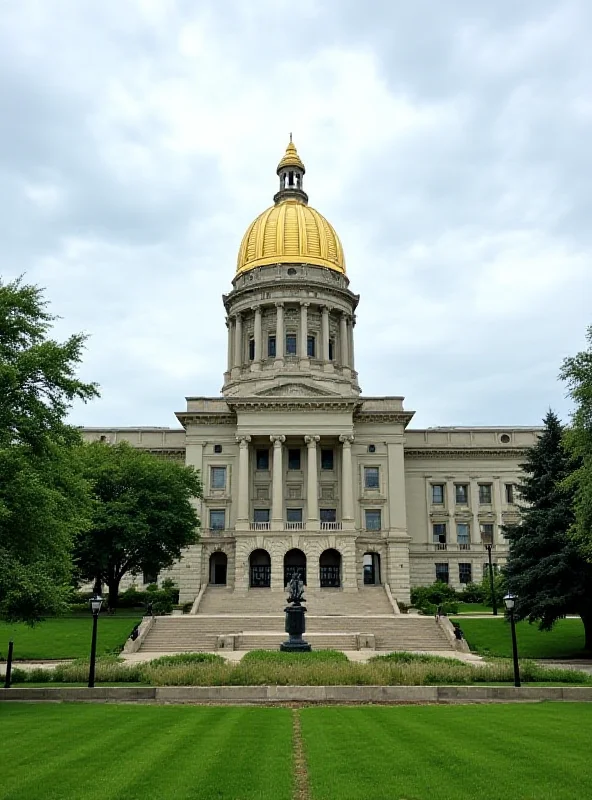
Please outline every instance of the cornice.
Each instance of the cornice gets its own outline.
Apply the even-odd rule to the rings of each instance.
[[[234,411],[245,410],[284,411],[289,410],[313,410],[329,412],[333,412],[337,410],[353,412],[360,403],[359,398],[297,397],[292,396],[284,398],[271,397],[231,398],[226,398],[227,405]]]
[[[404,458],[433,459],[497,458],[517,459],[526,456],[528,448],[505,448],[493,447],[489,448],[481,446],[480,447],[448,448],[435,447],[415,448],[404,448]]]
[[[227,414],[222,413],[200,412],[194,412],[189,411],[185,412],[176,412],[176,416],[185,428],[188,424],[199,425],[236,425],[236,419],[235,415],[231,413]]]
[[[362,424],[367,423],[392,424],[392,423],[401,424],[407,426],[413,417],[415,412],[399,411],[388,412],[374,411],[365,411],[361,410],[356,412],[354,416],[354,423]]]

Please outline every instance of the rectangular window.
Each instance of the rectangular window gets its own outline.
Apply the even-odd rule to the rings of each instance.
[[[449,567],[448,563],[435,563],[435,577],[436,581],[445,583],[449,583]]]
[[[470,531],[468,523],[457,523],[456,530],[457,528],[457,541],[459,545],[464,546],[468,546],[470,542]]]
[[[286,355],[297,355],[297,338],[296,334],[290,334],[286,334],[286,347],[285,349]]]
[[[269,470],[269,449],[256,449],[256,470]]]
[[[331,449],[321,449],[321,470],[334,470],[334,451]]]
[[[459,582],[463,584],[472,583],[472,567],[471,563],[459,563]]]
[[[143,572],[142,579],[144,585],[148,585],[157,584],[158,578],[158,571],[147,570]]]
[[[482,505],[490,505],[492,502],[492,484],[479,484],[479,503]]]
[[[307,354],[309,358],[316,358],[316,338],[313,336],[307,336]]]
[[[366,489],[379,489],[379,467],[364,467],[364,485]]]
[[[259,523],[264,523],[269,522],[270,518],[270,508],[254,508],[254,522]]]
[[[514,485],[510,483],[505,484],[505,498],[507,504],[515,504],[514,489]]]
[[[467,484],[455,484],[455,501],[457,505],[468,505],[468,490],[469,488]]]
[[[442,545],[446,544],[446,523],[434,523],[432,527],[433,531],[433,543]]]
[[[209,526],[211,530],[225,530],[225,512],[224,508],[219,510],[210,510],[209,515]]]
[[[287,522],[300,523],[302,522],[302,508],[287,508],[286,511],[287,517],[286,515]]]
[[[226,466],[211,466],[211,488],[218,490],[226,488]]]
[[[249,339],[249,360],[254,360],[255,356],[255,341],[253,338]]]
[[[300,449],[288,449],[288,470],[301,470],[301,453]]]
[[[441,484],[432,484],[432,504],[440,505],[444,505],[444,493],[445,487]]]
[[[336,508],[320,508],[320,522],[336,522]]]
[[[329,343],[329,348],[328,346],[329,354],[329,360],[332,361],[334,360],[334,340],[330,338]]]
[[[371,509],[373,510],[367,509],[365,511],[365,526],[366,530],[371,531],[381,531],[381,510]]]
[[[489,544],[493,544],[494,527],[493,523],[481,523],[480,526],[480,531],[482,543],[485,545]]]
[[[276,356],[276,336],[271,334],[268,338],[268,357],[275,358]]]

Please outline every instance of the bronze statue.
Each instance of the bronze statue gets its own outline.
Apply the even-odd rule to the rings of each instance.
[[[289,594],[288,601],[299,607],[304,599],[304,584],[300,579],[298,573],[294,571],[288,585]]]

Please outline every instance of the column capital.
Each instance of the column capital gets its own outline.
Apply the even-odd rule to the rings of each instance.
[[[344,448],[346,447],[350,448],[354,440],[354,436],[351,434],[343,434],[339,436],[339,441],[342,443]]]
[[[225,319],[225,323],[228,328],[229,328],[232,323],[233,319],[231,316],[227,316]]]
[[[242,319],[242,316],[244,312],[240,311],[236,311],[238,312],[233,312],[235,313],[231,316],[236,320],[238,320]]]
[[[270,435],[270,440],[273,444],[274,448],[280,448],[285,441],[286,439],[285,435]]]
[[[283,308],[285,304],[284,301],[276,301],[275,303],[275,307],[278,308]]]
[[[243,448],[247,448],[251,440],[251,436],[249,435],[242,434],[236,436],[236,440],[239,444],[239,447]]]
[[[311,304],[310,302],[306,301],[300,301],[300,306],[305,308],[309,308]]]
[[[326,313],[328,314],[332,309],[332,307],[326,304],[320,304],[320,306],[319,306],[322,312],[322,313]]]
[[[255,312],[261,314],[262,310],[262,305],[264,304],[257,304],[259,305],[254,305],[253,308]]]
[[[320,435],[305,435],[304,440],[308,447],[312,449],[314,446],[315,448],[317,444],[320,440]]]

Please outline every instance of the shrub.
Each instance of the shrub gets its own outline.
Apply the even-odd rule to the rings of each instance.
[[[124,664],[120,658],[112,656],[97,658],[95,665],[95,682],[108,682],[119,683],[142,682],[141,664]],[[87,682],[89,672],[89,660],[78,659],[70,663],[56,666],[51,672],[53,681],[69,683]]]
[[[381,662],[406,664],[413,663],[444,664],[452,663],[461,664],[466,663],[457,659],[453,659],[442,656],[435,656],[427,654],[402,651],[403,652],[394,652],[383,655],[378,655],[370,658],[369,663]]]
[[[347,656],[342,651],[324,650],[317,650],[309,652],[288,652],[276,651],[254,650],[246,653],[242,659],[240,664],[278,663],[277,664],[301,663],[324,662],[348,662]]]
[[[162,656],[152,660],[149,663],[151,667],[158,667],[202,663],[215,663],[224,664],[225,660],[221,656],[210,653],[189,653],[181,653],[172,655]]]
[[[461,593],[460,598],[463,602],[470,603],[485,603],[485,597],[482,584],[469,583]]]
[[[27,671],[17,667],[13,667],[11,671],[11,684],[24,683],[27,679]],[[2,686],[4,685],[4,681],[2,681]]]
[[[506,585],[505,576],[500,573],[494,575],[494,591],[498,608],[503,608],[503,598],[506,592]],[[483,601],[486,605],[491,606],[493,605],[491,593],[490,577],[486,572],[480,585],[483,593]]]
[[[452,603],[459,598],[454,589],[448,584],[441,582],[436,582],[429,586],[414,587],[411,591],[411,602],[414,607],[427,613],[428,606],[435,606],[434,610],[429,613],[435,613],[435,608],[446,603]]]

